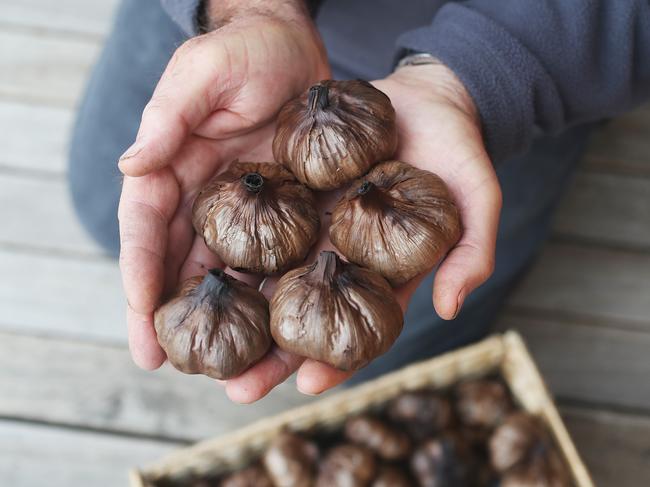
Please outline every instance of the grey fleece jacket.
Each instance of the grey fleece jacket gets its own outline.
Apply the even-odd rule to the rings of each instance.
[[[527,149],[536,130],[553,134],[570,126],[609,117],[631,108],[650,96],[650,0],[469,0],[452,2],[441,0],[323,0],[309,2],[311,7],[320,7],[317,23],[326,43],[335,72],[370,78],[383,77],[389,73],[396,59],[411,51],[431,53],[453,70],[466,86],[480,111],[487,150],[493,160],[497,161]],[[161,0],[171,17],[190,35],[195,35],[198,0]]]

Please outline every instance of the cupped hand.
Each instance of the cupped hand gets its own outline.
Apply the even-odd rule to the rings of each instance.
[[[491,275],[494,265],[496,237],[501,205],[501,193],[494,169],[485,151],[477,112],[471,99],[461,83],[449,69],[441,64],[402,68],[387,78],[374,82],[375,86],[386,93],[391,99],[396,111],[400,142],[396,158],[437,174],[446,182],[460,211],[463,227],[463,236],[438,267],[434,281],[433,302],[438,315],[444,319],[453,319],[458,313],[467,295],[486,280]],[[319,362],[292,355],[275,348],[269,355],[240,376],[226,383],[227,394],[236,402],[252,402],[262,397],[297,369],[297,388],[305,393],[317,394],[339,384],[351,375]],[[424,275],[394,291],[404,311],[411,296]],[[312,254],[312,259],[319,251],[334,249],[326,235],[329,223],[324,213],[322,238]],[[321,210],[331,209],[336,199],[334,195],[320,195]]]
[[[164,293],[174,288],[178,281],[191,276],[205,273],[205,269],[222,265],[194,233],[191,223],[191,210],[193,199],[202,186],[228,163],[237,158],[255,161],[271,160],[271,142],[274,132],[273,121],[277,112],[286,101],[299,95],[313,83],[329,77],[329,67],[321,41],[300,0],[295,1],[300,7],[293,11],[289,1],[282,1],[283,9],[264,13],[259,7],[248,13],[240,6],[250,2],[237,0],[239,14],[229,18],[229,23],[215,31],[189,40],[179,48],[172,58],[143,114],[136,142],[120,159],[120,168],[125,175],[118,213],[121,245],[120,266],[128,304],[127,315],[130,348],[134,361],[143,368],[155,369],[165,361],[165,354],[157,343],[152,315]]]

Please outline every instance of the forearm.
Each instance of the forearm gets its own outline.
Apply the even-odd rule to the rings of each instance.
[[[268,15],[290,19],[304,18],[310,14],[314,16],[322,0],[161,0],[162,6],[173,20],[183,29],[188,36],[192,36],[215,29],[227,23],[240,16],[248,16],[257,14]]]
[[[486,0],[470,0],[459,4],[449,4],[442,8],[430,26],[403,34],[398,43],[404,49],[431,52],[453,70],[467,87],[479,108],[488,149],[493,159],[502,159],[528,147],[536,126],[548,133],[555,133],[571,125],[614,115],[637,104],[650,94],[650,7],[645,0],[618,0],[614,2],[575,0],[570,1],[506,0],[497,3]]]

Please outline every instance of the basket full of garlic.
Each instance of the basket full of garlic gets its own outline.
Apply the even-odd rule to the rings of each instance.
[[[295,486],[334,487],[341,485],[376,487],[387,486],[506,486],[593,487],[593,483],[521,338],[515,331],[507,333],[417,364],[273,417],[263,419],[237,431],[177,451],[157,462],[131,472],[131,487],[170,487]],[[485,458],[476,453],[476,448],[484,450]]]

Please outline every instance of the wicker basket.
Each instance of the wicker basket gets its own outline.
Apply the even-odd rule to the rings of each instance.
[[[563,423],[548,391],[520,336],[514,331],[483,340],[477,344],[413,365],[308,405],[293,409],[273,417],[263,419],[239,430],[173,453],[159,461],[142,469],[131,471],[131,487],[149,487],[153,481],[164,479],[180,479],[190,476],[209,474],[218,474],[240,468],[256,457],[281,430],[305,431],[338,428],[348,416],[379,407],[387,401],[405,391],[429,387],[443,388],[464,379],[496,372],[501,374],[509,386],[514,397],[525,410],[540,415],[547,423],[571,471],[576,487],[593,487],[593,483]]]

